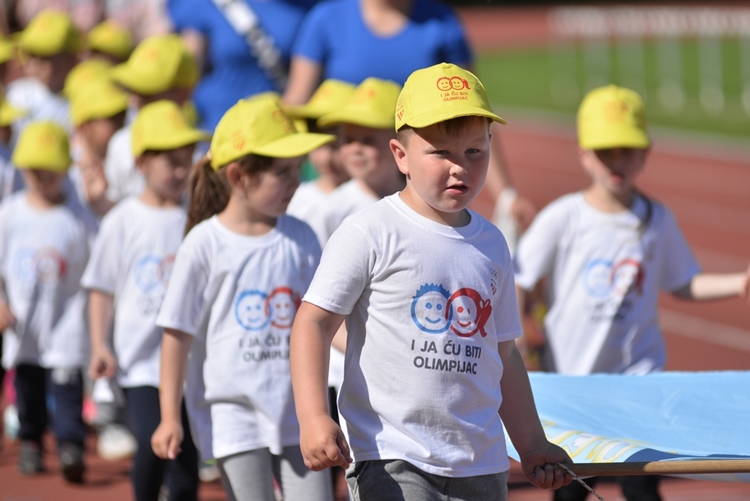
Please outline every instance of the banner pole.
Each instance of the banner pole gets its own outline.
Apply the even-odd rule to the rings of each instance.
[[[686,460],[682,461],[676,460],[633,463],[583,463],[569,465],[571,470],[581,477],[602,476],[664,475],[693,474],[742,473],[750,473],[750,459],[717,460]]]

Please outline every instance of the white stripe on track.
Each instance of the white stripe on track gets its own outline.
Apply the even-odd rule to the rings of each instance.
[[[710,343],[744,351],[750,352],[750,330],[727,325],[684,314],[669,310],[659,309],[660,323],[664,331]]]

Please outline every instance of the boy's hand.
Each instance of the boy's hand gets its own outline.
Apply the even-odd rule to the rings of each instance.
[[[170,422],[162,421],[157,428],[151,438],[151,443],[153,451],[159,458],[166,459],[176,459],[181,451],[180,445],[183,439],[183,429],[180,421]]]
[[[572,464],[572,461],[564,450],[553,444],[548,442],[539,448],[528,451],[520,456],[521,458],[522,469],[528,481],[539,488],[546,489],[557,489],[573,481],[571,475],[555,465],[556,463],[561,462],[567,465]]]
[[[93,350],[89,366],[89,377],[94,380],[101,377],[110,378],[114,377],[117,365],[115,357],[107,347],[103,347]]]
[[[4,301],[0,301],[0,333],[6,329],[15,325],[16,323],[16,319],[9,307]]]
[[[307,419],[304,427],[301,422],[300,446],[305,464],[310,470],[319,471],[332,466],[338,466],[347,469],[352,460],[350,456],[350,450],[342,431],[338,425],[327,415],[322,415]]]

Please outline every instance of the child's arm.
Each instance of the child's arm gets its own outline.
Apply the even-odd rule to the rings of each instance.
[[[570,482],[572,477],[561,469],[554,466],[557,462],[572,463],[565,451],[547,440],[537,414],[527,373],[522,359],[513,341],[505,341],[498,344],[498,350],[504,365],[501,387],[503,399],[499,412],[509,436],[519,453],[523,471],[529,481],[537,487],[555,489]]]
[[[347,443],[342,431],[329,415],[327,394],[329,354],[332,340],[345,316],[333,313],[312,304],[303,302],[295,318],[290,341],[290,361],[292,381],[297,414],[300,425],[300,446],[306,467],[314,471],[319,471],[329,467],[338,465],[346,469],[352,461]]]
[[[94,380],[101,377],[110,378],[114,376],[116,368],[116,360],[108,346],[108,336],[111,324],[114,307],[114,296],[94,289],[89,292],[89,319],[92,355],[89,366],[89,376]]]
[[[681,299],[700,301],[704,301],[721,299],[739,296],[742,297],[747,297],[750,289],[750,266],[746,272],[721,274],[713,273],[702,273],[696,274],[688,284],[672,293],[675,296]]]
[[[6,329],[15,325],[16,319],[11,310],[6,300],[4,284],[2,277],[0,277],[0,334]]]
[[[189,334],[173,329],[165,329],[161,349],[160,394],[161,421],[153,435],[151,441],[152,449],[157,456],[163,459],[175,459],[181,451],[180,447],[183,437],[183,433],[181,417],[181,405],[183,394],[183,385],[185,380],[188,356],[192,339]]]

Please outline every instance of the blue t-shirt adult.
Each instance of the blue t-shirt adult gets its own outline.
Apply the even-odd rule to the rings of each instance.
[[[276,89],[273,80],[258,64],[247,43],[232,27],[223,14],[211,0],[168,0],[167,9],[176,31],[191,29],[200,32],[207,40],[207,55],[210,69],[194,90],[193,99],[200,117],[200,127],[212,131],[223,114],[240,99],[259,93]],[[284,64],[288,65],[296,31],[305,15],[316,0],[245,0],[256,14],[265,32],[273,38],[277,47],[281,52]]]
[[[465,67],[472,64],[472,56],[462,27],[454,12],[449,7],[432,0],[415,0],[412,13],[406,26],[396,34],[386,37],[373,33],[364,21],[358,0],[331,0],[316,5],[309,13],[302,24],[294,44],[293,57],[300,56],[322,65],[324,79],[332,78],[358,84],[368,77],[375,77],[394,81],[402,85],[413,71],[442,62],[449,62]]]

